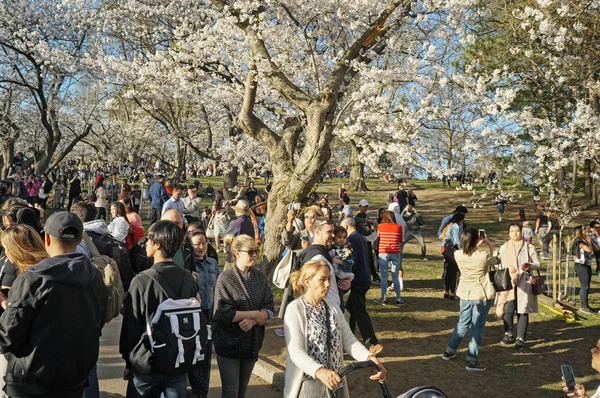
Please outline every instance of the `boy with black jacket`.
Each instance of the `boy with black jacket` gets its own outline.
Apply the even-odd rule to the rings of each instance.
[[[124,313],[120,339],[120,352],[126,363],[126,367],[122,376],[129,381],[126,397],[147,397],[151,390],[158,395],[168,389],[172,396],[181,397],[186,397],[187,374],[175,375],[158,374],[152,366],[153,360],[146,325],[150,323],[160,303],[169,298],[176,299],[197,297],[197,289],[192,274],[187,270],[180,267],[173,262],[173,257],[183,244],[184,236],[183,230],[177,225],[170,221],[162,220],[152,225],[148,233],[146,248],[146,255],[154,259],[154,264],[151,269],[141,272],[132,281],[124,305]],[[157,273],[160,283],[168,285],[171,291],[176,292],[177,297],[167,297],[160,285],[149,274],[152,269]]]
[[[0,351],[8,354],[8,371],[6,377],[6,393],[12,397],[43,397],[80,398],[90,371],[96,363],[99,351],[99,338],[104,322],[108,293],[100,273],[83,254],[76,253],[75,249],[82,238],[83,224],[75,215],[67,212],[61,212],[50,215],[45,226],[45,246],[49,257],[16,277],[9,294],[6,310],[0,319]]]

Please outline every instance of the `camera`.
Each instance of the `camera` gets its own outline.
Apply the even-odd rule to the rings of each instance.
[[[288,203],[287,208],[289,210],[293,210],[297,211],[300,210],[301,206],[301,203],[298,202]]]

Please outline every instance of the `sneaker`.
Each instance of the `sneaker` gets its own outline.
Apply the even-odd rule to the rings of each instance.
[[[372,282],[376,284],[380,284],[381,283],[381,279],[378,277],[374,277],[372,280]]]
[[[508,345],[513,344],[515,341],[514,335],[511,333],[506,332],[502,340],[501,339],[501,344]]]
[[[369,351],[372,353],[370,354],[376,355],[380,353],[383,349],[383,345],[380,343],[376,343],[378,344],[371,345],[369,349]]]
[[[476,361],[468,361],[465,368],[468,371],[485,371],[486,369],[487,368]]]
[[[282,328],[278,328],[274,331],[276,335],[280,337],[284,337],[285,335],[283,326]]]
[[[459,297],[455,295],[451,295],[450,299],[458,301],[461,299]]]
[[[382,305],[386,305],[386,299],[384,298],[380,298],[378,299],[373,299],[373,303],[374,302],[377,304]]]
[[[525,344],[524,340],[521,338],[517,338],[515,342],[515,349],[520,350],[522,350],[524,348]]]
[[[423,261],[427,261],[429,260],[425,257],[422,257],[421,260]]]
[[[442,359],[446,361],[451,360],[456,358],[456,353],[451,353],[447,351],[446,350],[442,356]]]
[[[579,309],[579,311],[587,314],[595,314],[595,313],[591,308],[587,307],[583,307]]]
[[[398,307],[402,306],[406,304],[404,300],[400,299],[401,300],[396,300],[396,304],[394,304]]]
[[[450,294],[446,293],[444,295],[444,299],[451,299],[452,297]]]

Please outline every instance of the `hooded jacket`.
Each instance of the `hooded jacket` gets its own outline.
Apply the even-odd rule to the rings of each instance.
[[[0,351],[8,354],[8,369],[6,377],[6,391],[9,396],[45,396],[83,386],[91,369],[96,363],[99,351],[99,341],[108,299],[108,291],[99,272],[83,254],[69,253],[44,260],[17,277],[8,295],[7,309],[0,319]]]

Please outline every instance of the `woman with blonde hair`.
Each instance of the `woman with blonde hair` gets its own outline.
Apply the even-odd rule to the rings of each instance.
[[[0,237],[0,241],[8,259],[17,267],[17,274],[24,272],[29,268],[35,265],[44,259],[49,258],[45,249],[44,244],[38,232],[30,226],[22,224],[15,224],[5,229]]]
[[[293,398],[301,397],[308,398],[326,397],[327,389],[334,390],[339,388],[338,397],[349,397],[348,388],[338,374],[343,366],[343,351],[347,351],[355,359],[360,361],[371,360],[377,364],[378,372],[369,378],[376,380],[385,381],[386,370],[376,357],[358,341],[350,329],[338,305],[325,299],[330,287],[330,267],[324,260],[307,261],[301,269],[291,274],[290,283],[297,298],[288,306],[284,318],[285,336],[287,349],[284,392],[284,397]]]
[[[234,265],[220,274],[216,282],[214,298],[214,312],[212,322],[212,336],[222,383],[222,398],[241,398],[245,396],[247,386],[264,340],[265,324],[273,315],[274,307],[273,297],[268,280],[262,272],[254,267],[258,256],[258,251],[254,238],[242,233],[233,239],[231,250],[234,257]]]

